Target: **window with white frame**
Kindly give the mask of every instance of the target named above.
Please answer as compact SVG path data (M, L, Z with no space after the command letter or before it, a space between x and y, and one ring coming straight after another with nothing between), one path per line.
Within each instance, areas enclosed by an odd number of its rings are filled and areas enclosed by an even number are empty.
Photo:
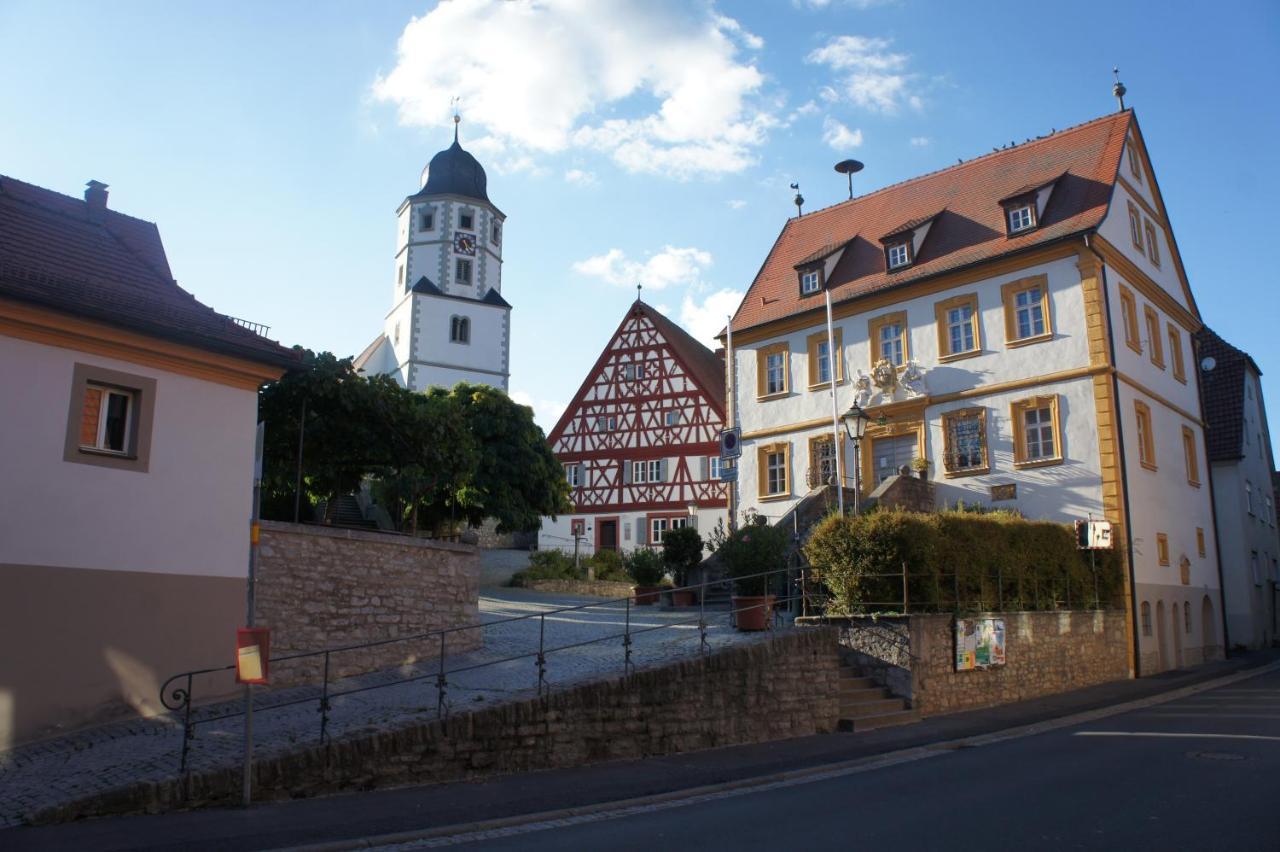
M595 419L595 431L599 432L608 431L614 431L617 427L617 418L613 415L598 415Z
M801 291L802 295L808 295L819 291L821 287L821 275L819 270L809 270L801 273Z
M787 492L787 456L784 451L766 453L766 494L781 494Z
M766 355L766 395L785 392L785 353L776 352Z
M1034 224L1034 212L1032 204L1029 203L1009 208L1007 214L1009 233L1013 234L1030 229Z
M135 420L136 396L134 391L91 383L86 385L79 447L95 451L125 455L130 453Z
M581 466L577 464L571 464L565 468L567 482L570 487L575 488L581 486Z
M718 456L710 456L708 459L708 479L711 481L719 481L721 474L721 458Z
M666 426L671 426L678 425L681 421L681 412L677 410L670 410L665 413L664 421Z
M637 461L632 463L632 484L658 483L662 482L662 463L660 459Z
M817 364L817 379L819 384L831 382L831 363L829 343L827 340L820 340L817 344L816 348Z
M689 526L689 518L682 516L674 516L672 517L660 517L652 518L650 522L650 543L655 544L661 544L665 533L670 530L681 529Z
M1025 452L1026 459L1030 461L1054 458L1057 456L1056 439L1051 409L1047 406L1028 409L1023 412L1024 420Z
M901 242L889 246L887 250L888 264L888 269L896 269L910 264L910 244L906 242Z
M1040 288L1036 286L1023 290L1015 294L1015 322L1018 335L1018 339L1022 339L1042 335L1045 331L1043 308Z
M881 325L879 329L879 353L881 358L896 366L904 365L903 334L902 326L897 322Z
M963 304L949 309L946 316L948 338L950 342L950 354L955 354L972 351L977 347L974 335L973 308L971 304Z

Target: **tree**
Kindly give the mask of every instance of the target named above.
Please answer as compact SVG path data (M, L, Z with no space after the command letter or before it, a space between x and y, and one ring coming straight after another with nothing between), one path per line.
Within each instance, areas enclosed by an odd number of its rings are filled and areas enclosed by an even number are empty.
M428 393L429 397L446 398L455 406L467 431L480 449L477 462L469 478L454 491L453 504L471 525L477 525L486 517L497 519L499 532L537 530L543 516L552 516L573 510L563 469L552 453L542 430L535 424L531 408L517 404L501 391L487 386L458 383L452 390L433 388Z
M673 573L677 587L682 587L688 584L690 573L702 562L703 542L697 530L691 526L668 530L663 536L662 545L664 562Z

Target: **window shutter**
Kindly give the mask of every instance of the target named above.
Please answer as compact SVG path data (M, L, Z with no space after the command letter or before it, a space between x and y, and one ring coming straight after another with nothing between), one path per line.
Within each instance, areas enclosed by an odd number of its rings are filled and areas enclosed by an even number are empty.
M637 544L647 544L647 537L646 518L638 518L636 521L636 540Z
M699 460L700 463L699 468L699 481L706 481L709 477L709 458L703 455Z
M623 483L628 485L632 483L632 462L624 460L622 463L623 467Z
M579 486L586 486L585 477L585 466L581 463L576 464L577 471L576 476L576 480Z
M660 466L660 481L664 483L668 481L668 458L662 458Z

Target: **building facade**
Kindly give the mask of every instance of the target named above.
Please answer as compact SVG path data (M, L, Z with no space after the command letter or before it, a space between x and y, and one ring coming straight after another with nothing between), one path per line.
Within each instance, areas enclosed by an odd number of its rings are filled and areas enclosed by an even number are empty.
M629 551L638 547L659 545L666 530L692 525L706 534L725 519L726 489L720 480L718 435L724 424L724 365L722 359L649 305L637 300L630 308L547 439L568 477L575 511L555 519L545 518L539 534L539 547L589 553L601 549Z
M502 246L506 216L488 199L486 173L476 159L459 145L455 126L454 144L434 156L424 171L420 190L404 200L397 211L397 235L391 308L384 321L384 329L355 360L356 369L371 374L390 374L410 390L420 391L432 386L451 387L460 381L508 389L510 354L510 305L502 296Z
M1261 371L1249 355L1231 345L1206 327L1198 335L1198 371L1208 425L1208 459L1212 482L1223 577L1228 644L1256 649L1271 646L1280 635L1277 607L1277 585L1280 580L1280 539L1277 528L1277 502L1273 474L1275 467L1260 380Z
M231 663L234 631L244 623L259 386L297 361L293 354L198 302L174 282L156 226L108 209L106 186L92 181L84 201L0 176L0 360L0 392L9 403L0 425L0 462L5 486L0 495L0 641L7 650L0 657L0 747L132 710L144 714L158 709L158 686L173 672Z
M1135 116L1127 110L789 220L733 318L731 394L736 395L744 453L735 496L739 508L780 517L815 483L829 481L838 461L847 488L859 484L864 495L913 459L927 460L939 507L959 504L1015 509L1027 516L1065 522L1093 517L1113 521L1126 554L1133 667L1146 674L1222 655L1221 596L1204 451L1203 420L1194 375L1192 336L1201 325ZM831 393L841 413L857 401L872 417L855 463L852 448L833 436ZM833 304L834 358L829 351L824 303L828 294Z

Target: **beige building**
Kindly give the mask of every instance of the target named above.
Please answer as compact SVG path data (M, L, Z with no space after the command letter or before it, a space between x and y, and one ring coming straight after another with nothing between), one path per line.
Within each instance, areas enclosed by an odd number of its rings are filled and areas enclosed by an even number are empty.
M0 396L7 401L0 429L0 648L0 747L128 711L149 712L157 708L159 684L173 671L230 663L235 629L244 619L258 388L295 361L290 352L195 300L174 282L156 226L108 209L106 186L92 181L83 201L0 176L0 364Z
M1136 117L1125 110L788 220L732 320L731 396L736 396L743 452L735 508L780 517L811 488L839 474L847 488L859 484L864 495L912 460L925 460L940 508L958 503L1015 509L1027 516L1065 522L1093 517L1111 520L1125 554L1131 669L1146 674L1222 656L1222 604L1192 339L1201 324ZM844 413L856 401L872 417L858 459L833 427L832 408ZM832 302L833 332L828 339L825 302Z

